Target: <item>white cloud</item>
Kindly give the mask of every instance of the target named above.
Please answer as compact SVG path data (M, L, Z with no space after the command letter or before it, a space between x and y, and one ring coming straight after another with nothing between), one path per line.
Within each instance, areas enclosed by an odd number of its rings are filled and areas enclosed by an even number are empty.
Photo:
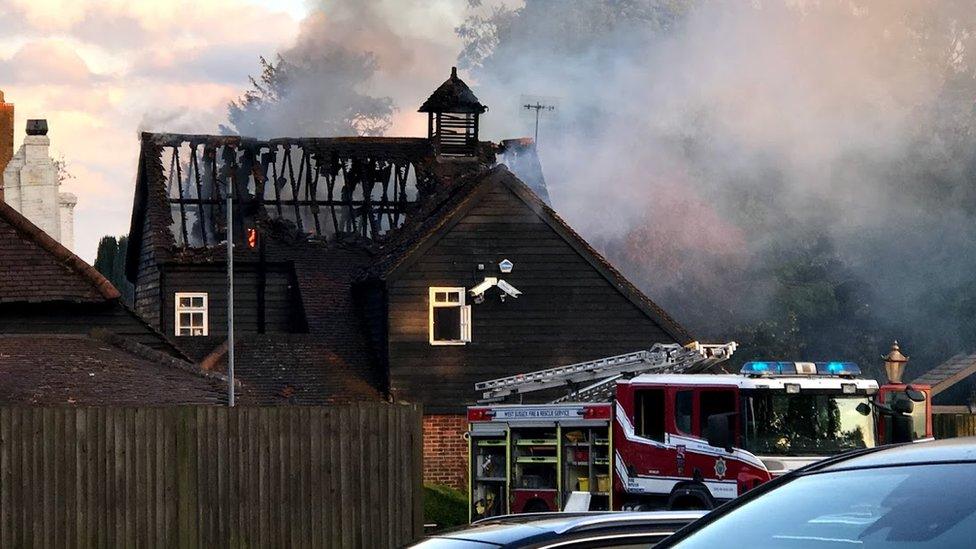
M248 74L257 70L257 55L272 55L297 35L300 15L293 4L286 11L267 0L243 3L233 0L176 0L165 2L146 0L5 0L0 7L0 82L7 101L16 104L16 143L21 141L26 118L48 118L53 154L64 157L74 178L65 183L64 189L79 196L76 212L76 251L85 259L93 262L98 239L105 234L124 234L128 231L138 150L138 132L143 129L204 133L215 132L224 115L226 103L246 87Z

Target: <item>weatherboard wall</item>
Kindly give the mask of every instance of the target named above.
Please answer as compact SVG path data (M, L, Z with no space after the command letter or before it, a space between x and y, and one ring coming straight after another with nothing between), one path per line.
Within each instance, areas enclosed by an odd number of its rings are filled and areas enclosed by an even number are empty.
M503 184L496 182L461 219L417 259L388 280L387 345L391 391L396 399L424 404L425 413L457 413L477 399L473 386L477 381L648 348L655 342L675 342L664 330L602 275L537 213ZM523 292L521 298L501 300L498 288L489 290L483 303L472 305L472 342L462 346L431 346L428 335L428 288L432 286L472 287L487 276L499 276ZM511 274L499 273L497 264L507 258L515 264Z
M300 309L290 267L279 265L265 265L263 291L258 265L235 262L235 332L243 334L252 333L288 333L300 331L298 319ZM208 320L210 336L227 336L227 272L224 264L170 264L164 270L161 298L160 326L163 333L175 337L175 293L180 292L203 292L208 294ZM187 337L176 337L179 342Z

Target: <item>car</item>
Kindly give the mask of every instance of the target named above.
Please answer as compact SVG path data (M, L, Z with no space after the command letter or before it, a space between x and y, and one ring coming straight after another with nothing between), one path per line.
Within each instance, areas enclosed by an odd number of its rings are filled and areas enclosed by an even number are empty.
M660 544L661 548L763 547L792 548L947 548L976 547L976 438L959 438L858 450L821 461L778 478L745 494L686 527Z
M421 549L470 549L527 548L580 549L586 547L651 547L680 528L703 516L706 511L661 511L651 512L529 513L488 518L473 523L469 526L434 534L410 546Z

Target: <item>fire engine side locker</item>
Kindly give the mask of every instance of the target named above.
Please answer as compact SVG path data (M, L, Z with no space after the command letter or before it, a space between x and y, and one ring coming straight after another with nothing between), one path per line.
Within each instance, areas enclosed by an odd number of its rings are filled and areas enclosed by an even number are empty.
M560 451L563 461L560 473L561 485L560 489L561 505L564 507L572 491L590 492L591 497L589 509L595 511L612 510L612 465L613 461L612 430L610 423L595 424L591 421L576 422L568 421L561 423ZM585 455L585 459L581 459L580 455Z
M564 507L570 492L579 487L567 484L565 458L571 446L567 444L565 432L583 429L588 433L587 440L593 451L588 454L588 491L592 494L591 509L612 509L613 456L612 409L608 403L564 403L555 405L503 405L470 407L468 411L469 426L468 437L468 479L469 521L501 514L522 512L526 504L535 500L545 501L550 510L558 511ZM483 475L485 449L505 445L505 479ZM504 484L505 497L494 505L487 505L488 483ZM551 472L552 477L548 483L539 478L539 472ZM530 470L533 486L527 485L523 467ZM599 453L600 464L591 463ZM599 490L601 481L607 490ZM501 455L500 449L494 455Z
M532 511L559 511L562 507L560 492L561 488L560 425L556 422L530 422L521 424L509 424L510 439L513 454L511 474L509 478L510 493L509 511L513 513Z
M476 428L474 424L469 424L468 449L468 505L469 509L468 516L469 522L481 518L509 513L511 467L511 453L510 430L500 425L481 425ZM499 468L496 464L493 470L486 472L483 468L485 455L504 456L504 466ZM484 502L485 511L476 515L478 504ZM488 493L494 494L493 505L489 500Z

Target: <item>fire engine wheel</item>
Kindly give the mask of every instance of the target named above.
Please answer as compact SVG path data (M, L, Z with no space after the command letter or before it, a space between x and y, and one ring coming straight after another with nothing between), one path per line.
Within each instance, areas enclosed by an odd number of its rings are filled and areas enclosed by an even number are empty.
M695 485L686 485L675 488L670 495L667 508L671 510L710 510L714 508L714 503L709 493L704 487Z

